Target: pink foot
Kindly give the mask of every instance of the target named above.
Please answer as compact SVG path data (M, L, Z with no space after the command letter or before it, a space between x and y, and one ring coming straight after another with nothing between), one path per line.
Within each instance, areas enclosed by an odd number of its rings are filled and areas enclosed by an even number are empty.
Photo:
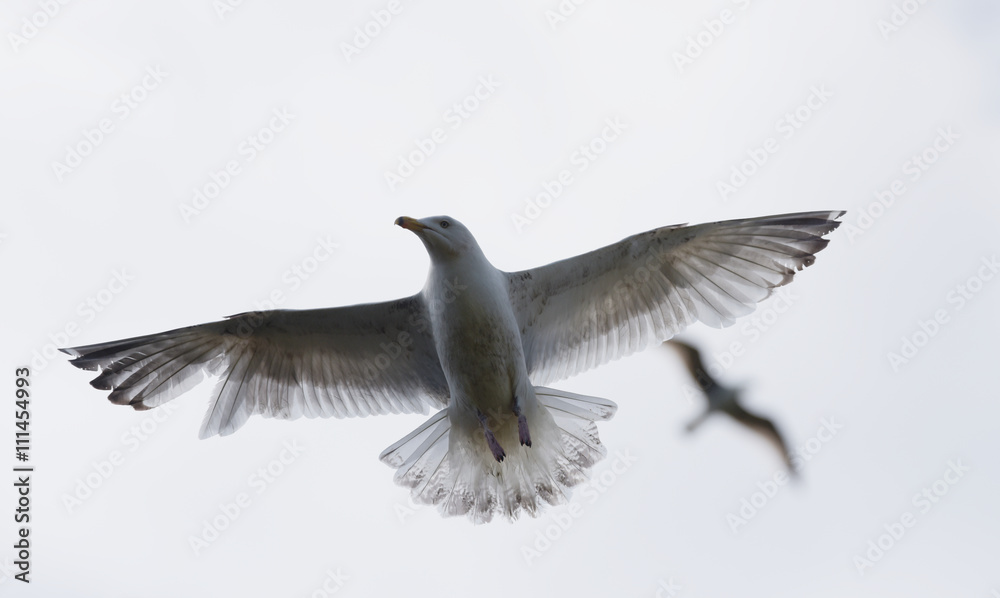
M518 414L518 425L519 439L521 444L530 447L531 445L531 439L526 419L523 414Z
M493 433L488 427L484 427L484 434L488 445L494 457L497 461L502 463L506 455L502 447L500 446Z

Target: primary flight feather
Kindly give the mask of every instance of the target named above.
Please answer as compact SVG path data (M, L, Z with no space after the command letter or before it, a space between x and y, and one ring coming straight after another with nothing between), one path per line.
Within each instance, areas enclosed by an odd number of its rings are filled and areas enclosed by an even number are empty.
M109 393L111 402L147 410L179 396L210 374L219 378L199 437L233 434L253 413L276 418L365 416L374 414L438 412L413 432L385 450L379 458L396 469L395 482L410 488L415 500L436 505L446 515L465 514L479 523L500 512L513 519L523 510L534 516L543 505L565 501L570 487L586 479L589 468L606 454L594 422L612 418L617 406L608 400L551 389L543 386L667 340L697 320L716 327L728 326L813 261L844 211L801 213L654 229L591 252L526 271L508 273L493 268L466 227L450 217L398 218L396 224L417 234L432 258L426 286L417 295L389 302L310 310L278 310L240 314L218 321L141 337L65 349L75 366L102 372L90 384Z

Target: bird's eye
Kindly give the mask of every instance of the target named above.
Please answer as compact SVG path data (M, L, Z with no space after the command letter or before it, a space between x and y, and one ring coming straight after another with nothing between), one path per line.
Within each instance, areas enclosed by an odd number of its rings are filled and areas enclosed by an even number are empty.
M450 222L446 220L442 220L439 224L441 228L447 228L450 226Z

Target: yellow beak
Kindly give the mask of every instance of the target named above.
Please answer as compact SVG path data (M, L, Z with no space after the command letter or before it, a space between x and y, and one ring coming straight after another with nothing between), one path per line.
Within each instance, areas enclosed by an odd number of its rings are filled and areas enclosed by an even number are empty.
M414 218L402 216L396 219L395 224L403 228L415 232L423 231L427 227Z

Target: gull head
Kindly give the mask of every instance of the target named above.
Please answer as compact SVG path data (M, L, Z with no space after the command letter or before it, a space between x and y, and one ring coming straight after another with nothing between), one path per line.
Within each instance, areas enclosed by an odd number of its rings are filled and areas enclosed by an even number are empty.
M448 216L436 216L420 219L416 219L404 216L396 219L395 224L414 233L421 239L432 259L436 261L448 260L462 257L472 252L479 252L478 244L472 234L463 224Z

